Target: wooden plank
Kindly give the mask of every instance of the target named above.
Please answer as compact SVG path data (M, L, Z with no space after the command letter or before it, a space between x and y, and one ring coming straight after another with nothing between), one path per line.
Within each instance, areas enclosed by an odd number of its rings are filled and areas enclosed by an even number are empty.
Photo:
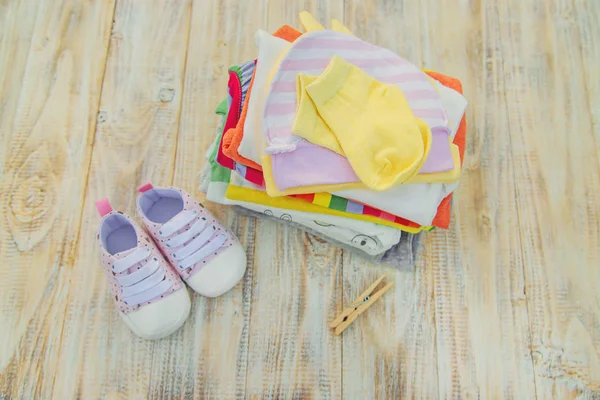
M460 187L453 199L453 224L448 232L435 232L427 246L427 262L434 265L438 367L441 398L535 398L535 391L522 256L520 250L524 239L515 228L519 215L514 193L516 183L511 159L513 144L506 132L512 129L505 92L510 89L506 84L503 63L507 56L502 50L497 26L503 22L497 15L497 4L465 3L461 6L451 1L441 3L432 1L424 5L426 12L423 17L429 23L423 30L428 39L425 56L427 66L460 78L463 82L465 94L471 105L468 110L468 149ZM518 14L519 8L515 6L513 13Z
M341 398L341 341L330 332L327 325L341 296L341 252L333 247L295 229L281 226L269 221L256 222L255 245L253 261L250 323L248 337L246 398L254 399L305 398L336 399ZM324 21L343 16L342 2L320 1L301 1L297 2L268 2L268 24L260 27L272 32L284 23L300 29L298 17L299 12L306 10Z
M6 37L28 48L28 24L35 19L30 48L13 52L14 59L3 59L3 65L25 66L21 82L4 82L3 87L13 93L20 87L16 109L13 103L17 98L8 98L7 120L2 127L11 132L2 139L9 142L0 191L0 203L3 227L0 231L0 311L3 328L0 334L0 393L11 398L34 398L51 397L52 384L57 372L58 353L69 280L74 264L73 256L81 218L81 207L88 170L106 51L112 18L113 2L99 1L78 4L62 1L22 4L8 19L22 17L22 32ZM8 79L18 79L19 71L8 73ZM5 27L20 26L20 21L8 23ZM35 8L37 17L30 15ZM28 52L25 62L23 51Z
M190 38L188 45L185 77L173 185L186 189L200 197L196 189L198 185L198 173L205 162L204 153L214 137L215 129L220 122L214 113L216 107L227 95L228 67L255 58L256 52L252 36L255 30L266 26L266 9L262 2L221 1L217 2L195 1L192 9ZM248 264L245 280L228 293L215 299L194 296L190 322L184 327L183 340L194 352L189 352L178 366L185 371L179 383L185 398L202 398L229 399L243 397L245 392L249 326L254 263L254 246L255 226L252 219L238 218L230 208L204 202L212 212L235 233L247 250Z
M600 50L596 39L600 34L600 3L586 0L578 0L573 2L573 7L571 10L573 18L576 22L574 27L577 31L580 50L581 65L583 68L585 86L583 92L587 98L587 108L590 116L596 149L597 154L600 154L600 73L598 73L597 63L600 58Z
M194 356L194 351L185 341L184 331L180 331L165 340L153 342L137 338L120 319L109 296L105 277L99 265L96 237L98 219L94 204L97 199L108 196L115 208L135 217L136 186L149 180L158 185L169 185L172 177L183 86L185 61L190 24L191 5L189 1L156 0L152 1L118 1L115 11L97 124L97 130L84 206L84 219L79 232L79 241L69 287L69 297L62 300L69 305L63 317L64 323L59 362L60 368L55 378L53 397L62 399L81 398L158 398L183 397L185 390L181 385L188 359Z
M6 152L11 142L12 125L16 112L23 77L38 9L36 1L21 1L19 2L7 2L0 4L0 130L0 166L4 166ZM0 168L0 182L4 173L4 168Z
M343 266L343 299L335 307L334 316L345 306L351 304L356 295L383 274L386 273L386 282L394 280L395 285L351 325L342 333L343 345L343 390L344 398L390 399L395 398L437 398L437 372L436 367L434 310L431 268L427 268L423 262L418 263L416 271L398 271L365 261L344 251Z
M336 303L340 302L341 290L340 251L330 245L292 228L283 228L274 222L263 221L257 222L255 237L260 239L255 248L247 369L246 398L264 398L268 399L289 398L308 398L331 399L341 398L341 340L327 328L327 324L334 316Z
M337 304L338 310L351 303L356 296L385 272L388 280L395 280L395 286L346 330L343 335L343 388L344 398L381 399L418 398L429 399L438 398L438 386L435 341L435 330L432 267L422 259L414 271L399 271L366 262L344 251L343 266L343 301ZM417 2L365 1L346 1L344 24L357 36L372 43L389 48L419 65L421 58L419 8Z
M506 1L495 10L501 23L499 27L505 80L509 129L516 186L515 190L526 284L527 303L529 308L537 393L539 398L595 398L600 392L600 309L598 291L600 280L600 164L598 160L597 100L599 95L598 52L593 34L598 32L598 6L595 1L585 3L559 0L549 1L522 2ZM514 7L520 8L520 14L513 14Z

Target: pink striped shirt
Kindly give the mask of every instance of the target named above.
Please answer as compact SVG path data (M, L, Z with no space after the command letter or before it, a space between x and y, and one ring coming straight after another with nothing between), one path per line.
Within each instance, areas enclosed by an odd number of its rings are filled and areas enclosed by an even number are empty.
M336 55L355 65L382 82L395 84L403 91L415 116L426 122L432 130L432 146L429 157L420 172L438 172L452 169L453 165L448 140L447 116L438 94L424 72L411 63L387 49L370 44L350 35L328 30L323 30L305 34L294 43L282 60L273 77L265 105L263 120L264 133L267 144L265 152L272 155L274 179L278 188L284 190L298 186L355 182L359 181L345 158L331 151L327 151L293 134L291 129L295 117L296 105L296 78L299 72L311 75L320 75L329 63L332 57ZM295 154L298 143L302 143L302 158Z

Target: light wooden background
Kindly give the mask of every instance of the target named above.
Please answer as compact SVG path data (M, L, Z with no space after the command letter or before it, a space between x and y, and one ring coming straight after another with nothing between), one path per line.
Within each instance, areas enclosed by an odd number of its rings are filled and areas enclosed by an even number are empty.
M0 399L190 399L412 399L547 399L600 399L600 2L596 0L268 0L252 1L230 0L0 0ZM394 272L361 260L294 229L240 217L224 207L210 206L239 236L248 250L249 267L243 283L215 301L195 296L191 316L182 329L168 339L152 342L135 338L117 316L97 260L95 200L108 195L116 207L133 214L136 185L143 182L179 186L197 194L197 175L218 120L212 112L225 93L228 66L256 57L252 36L258 27L272 31L285 22L298 27L297 13L306 9L322 20L338 18L360 37L392 49L421 66L461 78L470 103L468 143L461 186L455 196L451 230L429 233L416 271ZM331 335L325 323L384 271L397 285L340 337Z

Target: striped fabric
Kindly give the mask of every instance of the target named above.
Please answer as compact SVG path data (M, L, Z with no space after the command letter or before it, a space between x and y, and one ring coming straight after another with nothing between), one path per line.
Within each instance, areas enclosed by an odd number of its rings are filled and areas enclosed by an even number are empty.
M357 66L381 82L395 84L403 91L415 116L426 122L432 130L432 148L429 154L444 154L451 160L448 138L450 131L447 127L447 116L438 94L426 74L414 65L389 50L363 41L353 36L329 30L307 33L293 43L274 74L266 103L263 117L267 147L264 152L272 155L274 180L281 191L296 186L354 182L357 180L345 158L323 151L320 147L292 134L291 128L295 117L296 103L296 76L301 72L310 75L320 75L329 63L332 57L336 55ZM296 151L298 143L302 143L302 154L314 154L320 158L326 157L327 161L305 163L302 167L302 176L289 176L289 164L298 165L290 153ZM448 170L447 163L443 169L436 169L437 162L429 157L421 170L422 173L438 172ZM279 167L287 163L282 174ZM333 164L336 170L331 170Z

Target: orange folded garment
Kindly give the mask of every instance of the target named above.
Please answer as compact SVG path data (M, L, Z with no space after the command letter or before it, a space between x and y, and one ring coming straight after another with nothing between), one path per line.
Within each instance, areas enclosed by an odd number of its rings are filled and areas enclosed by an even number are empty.
M241 114L237 124L235 127L228 130L223 134L222 143L222 150L224 154L235 161L258 170L262 171L262 167L253 161L242 156L237 152L243 137L243 131L248 109L249 99L251 95L254 80L254 76L253 74L243 105ZM289 26L283 25L272 35L293 43L302 34Z

